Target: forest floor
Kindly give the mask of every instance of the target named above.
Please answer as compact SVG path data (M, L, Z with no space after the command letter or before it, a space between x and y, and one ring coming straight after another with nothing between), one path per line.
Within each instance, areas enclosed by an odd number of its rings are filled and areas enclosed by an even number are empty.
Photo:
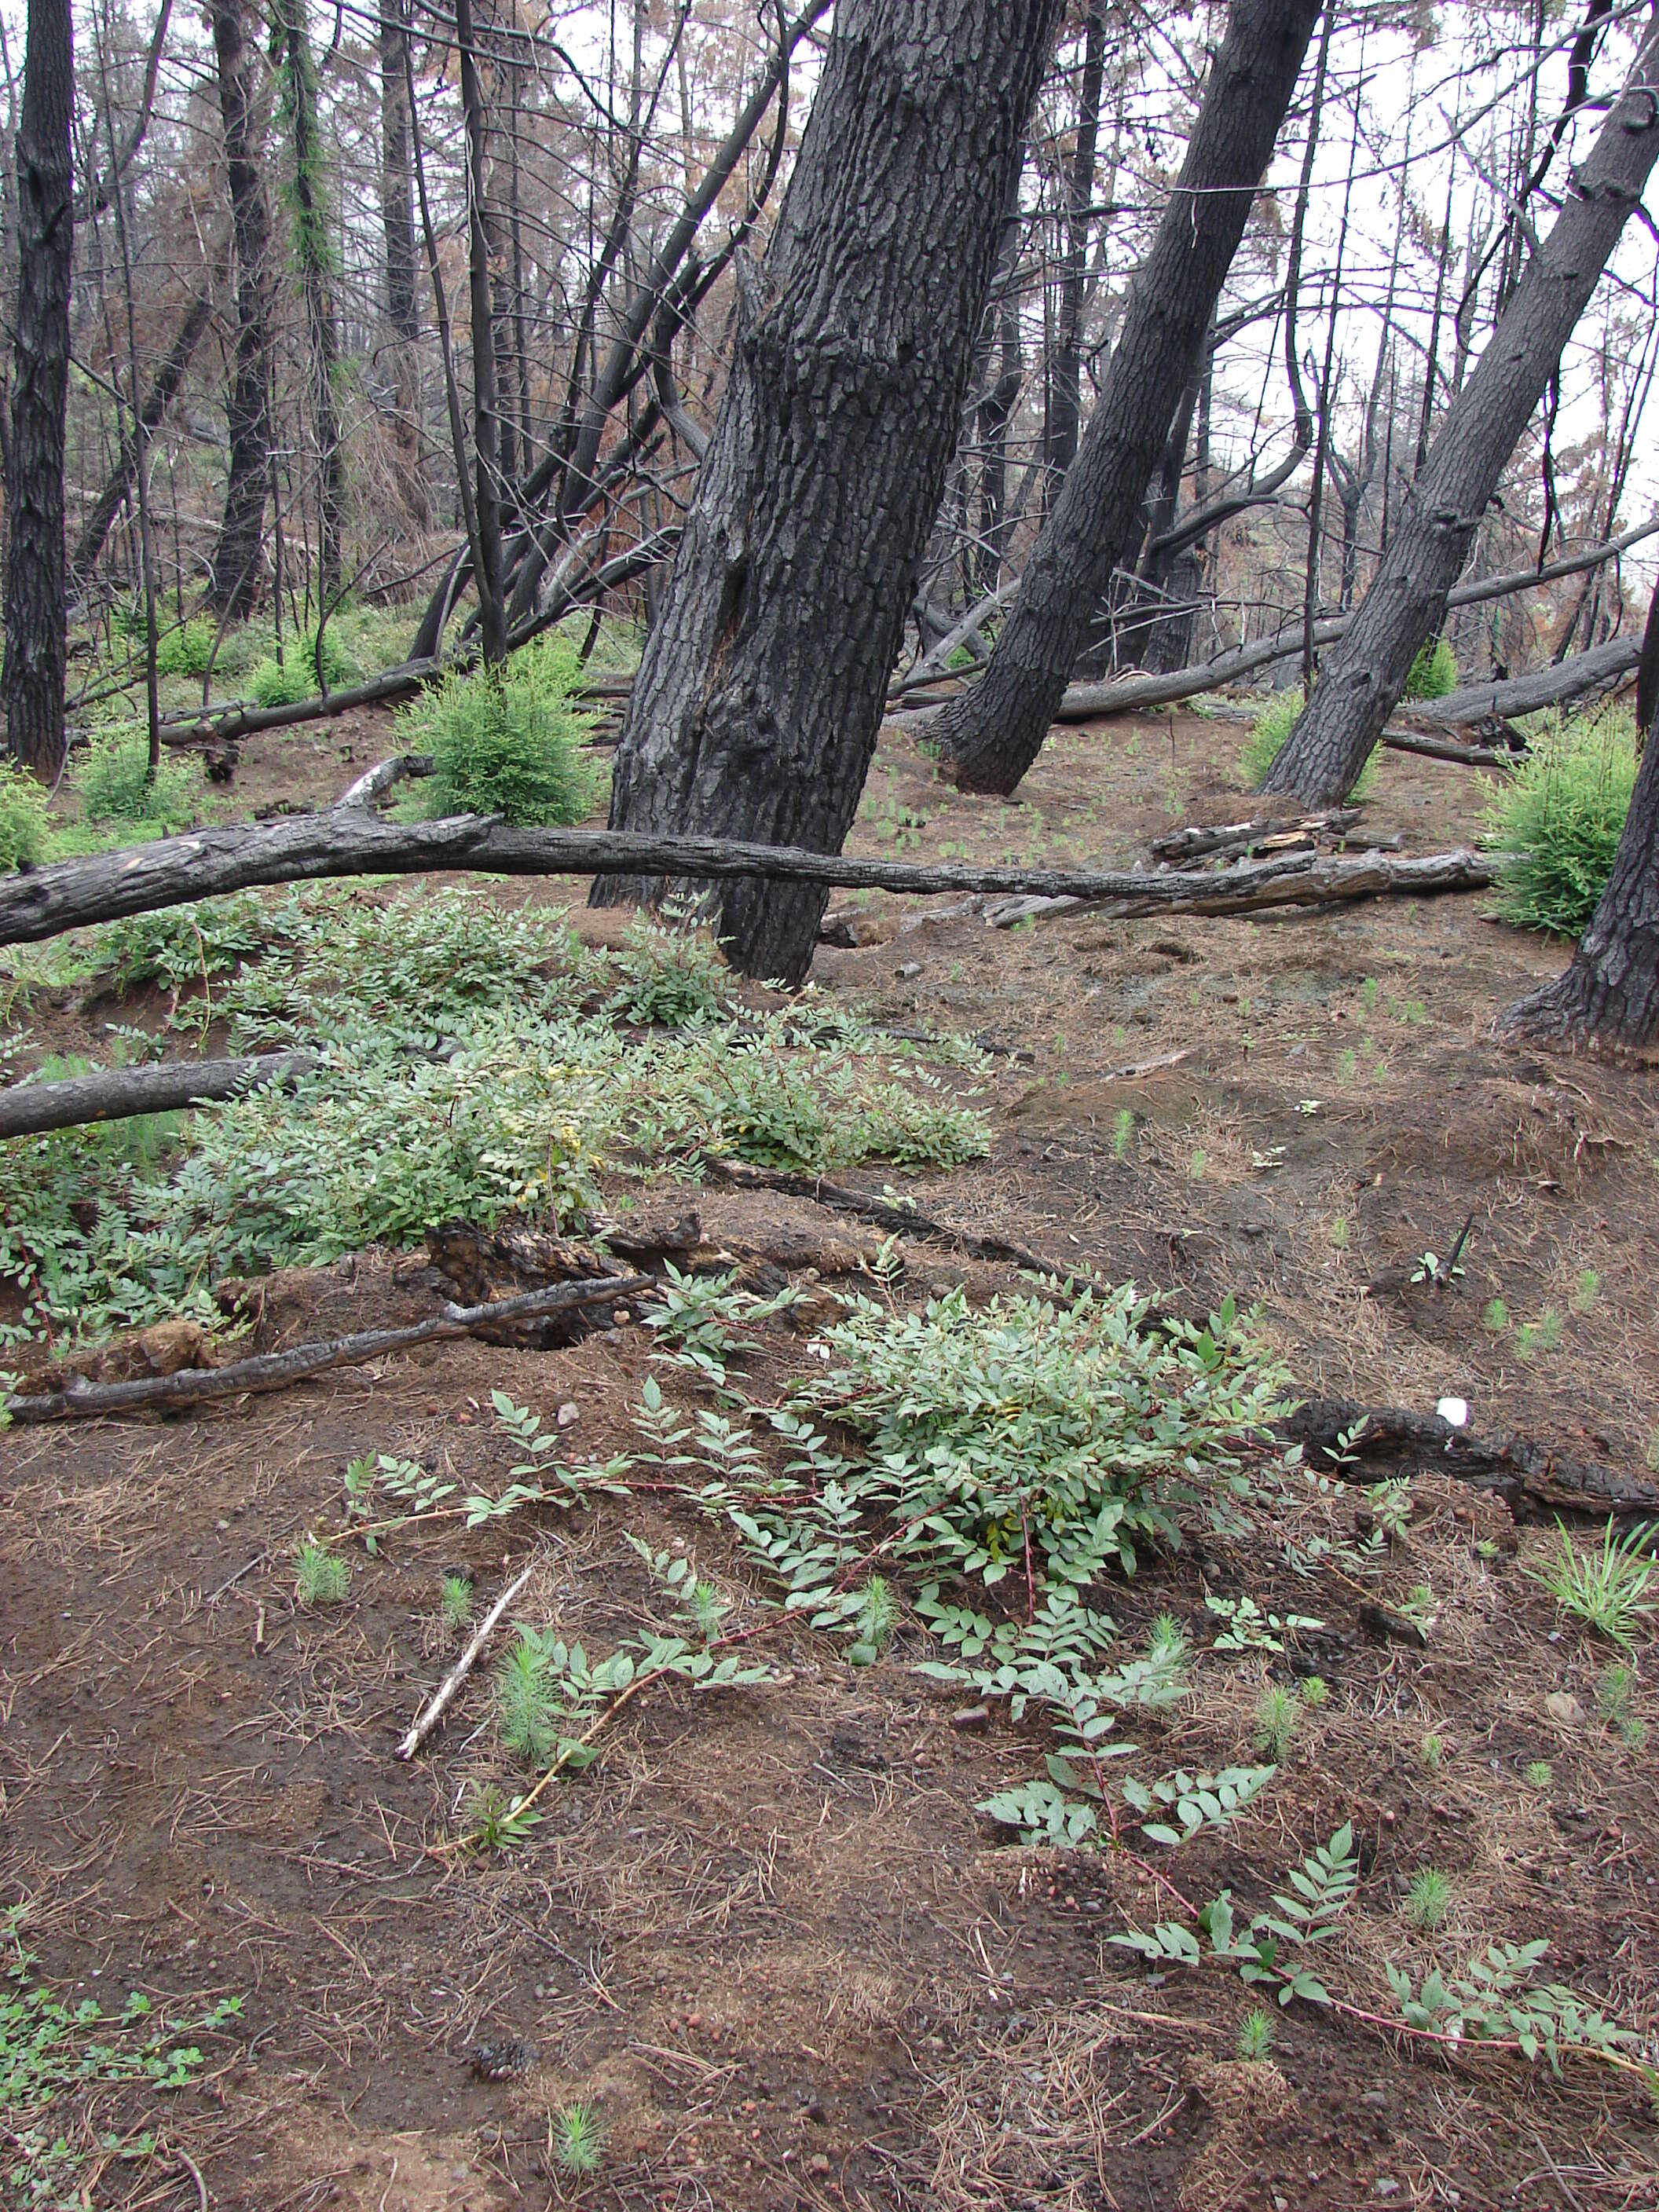
M449 1342L188 1417L15 1428L0 1443L0 1905L15 1910L6 2056L62 2002L58 2095L46 2107L15 2073L0 2153L6 2203L501 2212L509 2206L1040 2208L1516 2207L1625 2212L1659 2204L1659 2122L1638 2078L1569 2051L1560 2067L1400 2033L1384 1966L1453 1971L1491 1944L1549 1941L1543 1976L1577 1988L1659 2057L1659 1778L1636 1723L1659 1729L1652 1644L1609 1686L1616 1649L1561 1613L1528 1573L1559 1539L1431 1466L1413 1470L1409 1525L1363 1569L1336 1563L1372 1509L1364 1490L1282 1482L1103 1593L1127 1648L1171 1613L1196 1647L1193 1694L1121 1725L1163 1769L1247 1764L1264 1686L1323 1677L1270 1783L1231 1826L1164 1855L1017 1844L975 1808L1041 1767L1045 1731L914 1671L927 1640L908 1621L877 1662L857 1668L797 1617L767 1615L770 1684L705 1694L670 1683L629 1703L515 1850L453 1850L465 1789L489 1771L492 1651L412 1763L391 1752L456 1649L436 1610L440 1577L465 1571L483 1600L533 1563L514 1614L605 1651L661 1607L629 1538L695 1551L700 1571L742 1593L754 1571L668 1481L573 1513L398 1531L354 1564L344 1604L296 1609L293 1552L305 1531L340 1528L343 1467L381 1452L483 1486L506 1468L489 1394L567 1420L585 1456L629 1452L646 1378L696 1401L631 1323L550 1352ZM1651 1073L1495 1045L1493 1016L1563 962L1563 949L1493 924L1468 896L1261 919L1109 922L1080 912L1006 930L899 899L865 902L866 946L820 953L815 989L885 1024L969 1033L994 1051L976 1077L990 1155L946 1172L842 1174L873 1194L898 1182L931 1214L1204 1311L1236 1297L1305 1390L1426 1412L1460 1395L1476 1433L1516 1431L1641 1480L1659 1413L1659 1099ZM1124 865L1176 823L1237 817L1239 723L1179 713L1059 732L1012 806L942 789L908 738L884 739L853 850ZM1109 1939L1231 1890L1242 1918L1347 1823L1361 1878L1319 1967L1344 2009L1291 2002L1262 2056L1237 2055L1253 1993L1221 1965L1157 1970ZM705 1243L764 1259L805 1290L866 1287L877 1232L803 1199L668 1182L633 1194L641 1207L698 1208ZM419 1257L376 1250L272 1284L261 1346L430 1315L438 1301ZM326 800L391 741L374 718L244 745L244 805ZM1421 853L1474 840L1483 793L1468 770L1389 756L1365 821ZM75 2059L133 1990L201 2057L170 2090ZM91 1052L106 1021L159 1019L155 995L122 1006L62 992L33 1004L30 1052ZM904 1239L901 1305L960 1282L975 1300L1024 1288L1016 1272ZM807 1364L807 1333L787 1314L762 1325L745 1389L774 1396ZM1322 1624L1227 1653L1208 1596ZM558 2114L591 2105L603 2134L596 2172L562 2171ZM1444 1923L1416 1932L1406 1893L1425 1868L1447 1877ZM1372 1641L1360 1616L1376 1600L1426 1634ZM1468 1222L1459 1278L1414 1280ZM564 907L580 888L553 882L501 897Z

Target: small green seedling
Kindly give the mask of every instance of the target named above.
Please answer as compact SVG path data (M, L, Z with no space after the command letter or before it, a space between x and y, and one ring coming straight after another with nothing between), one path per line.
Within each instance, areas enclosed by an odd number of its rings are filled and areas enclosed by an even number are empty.
M1339 1215L1331 1223L1328 1233L1329 1243L1334 1249L1340 1251L1346 1250L1349 1243L1349 1226L1346 1217Z
M1126 1107L1120 1109L1115 1121L1112 1145L1114 1158L1121 1162L1125 1158L1129 1143L1133 1133L1134 1119L1132 1110Z
M1594 1309L1599 1295L1600 1278L1595 1267L1587 1267L1579 1271L1569 1301L1572 1310L1578 1315L1587 1315Z
M346 1560L308 1535L300 1545L295 1554L295 1601L304 1610L342 1603L348 1597L350 1583L350 1569Z
M441 1589L441 1607L445 1625L453 1632L459 1632L471 1624L473 1610L473 1588L470 1580L459 1573L444 1577Z
M1428 1773L1437 1772L1442 1761L1443 1748L1443 1740L1437 1733L1431 1732L1423 1735L1419 1748L1419 1762Z
M1528 1566L1527 1572L1554 1597L1559 1608L1626 1650L1632 1648L1636 1632L1659 1607L1647 1594L1658 1571L1650 1551L1659 1524L1639 1524L1622 1540L1615 1540L1613 1522L1609 1518L1600 1550L1581 1553L1558 1520L1558 1548L1540 1564Z
M1550 1760L1540 1759L1529 1762L1523 1770L1523 1778L1528 1786L1535 1790L1543 1791L1550 1787L1553 1779L1553 1769Z
M1304 1705L1310 1710L1319 1710L1328 1703L1330 1694L1329 1686L1325 1679L1316 1674L1304 1679L1300 1685L1300 1693Z
M1252 2008L1240 2023L1237 2040L1237 2055L1240 2060L1248 2063L1258 2063L1269 2058L1274 2039L1275 2024L1272 2016L1261 2007Z
M554 2159L562 2172L578 2179L594 2172L599 2166L603 2148L603 2130L594 2106L580 2101L559 2107L550 2118Z
M1256 1704L1255 1743L1258 1753L1277 1763L1283 1759L1299 1726L1301 1713L1300 1701L1288 1686L1273 1683L1265 1690Z
M1484 1328L1493 1336L1502 1335L1508 1328L1510 1322L1510 1313L1506 1303L1501 1296L1495 1296L1487 1304L1484 1310L1482 1318Z
M1422 1934L1434 1933L1444 1923L1449 1911L1452 1898L1451 1883L1444 1874L1431 1866L1421 1869L1411 1881L1405 1904L1406 1915L1412 1926Z

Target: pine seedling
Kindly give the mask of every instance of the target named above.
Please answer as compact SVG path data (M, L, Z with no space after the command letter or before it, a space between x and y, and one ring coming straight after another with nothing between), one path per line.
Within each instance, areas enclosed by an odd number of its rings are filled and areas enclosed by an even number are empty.
M1443 1756L1443 1740L1437 1733L1429 1732L1422 1737L1419 1748L1419 1761L1425 1771L1431 1773L1437 1772Z
M343 1602L349 1593L350 1569L346 1560L308 1535L299 1546L295 1557L295 1601L301 1609L307 1610Z
M1539 1791L1547 1790L1553 1783L1553 1769L1550 1760L1540 1759L1529 1762L1523 1770L1523 1778L1529 1787Z
M1282 1760L1299 1726L1301 1709L1298 1698L1285 1685L1274 1683L1265 1689L1256 1705L1255 1743L1257 1753L1276 1763Z
M1259 2006L1252 2008L1240 2023L1237 2039L1237 2051L1240 2060L1249 2063L1266 2061L1270 2055L1275 2035L1275 2024L1271 2015Z
M458 1633L471 1624L473 1610L473 1588L470 1580L459 1573L444 1577L441 1596L441 1608L446 1626L453 1632Z
M563 2172L579 2179L598 2170L603 2150L603 2130L594 2106L580 2101L560 2107L552 2116L550 2125L555 2160Z
M496 1717L503 1747L529 1765L545 1765L556 1747L557 1733L556 1705L549 1686L549 1654L540 1638L533 1631L520 1626L516 1644L502 1657L495 1674Z
M872 1576L861 1594L861 1602L854 1620L854 1639L847 1654L852 1664L862 1666L872 1664L881 1656L890 1639L898 1620L898 1603L890 1584L879 1575Z
M1413 1879L1405 1900L1405 1913L1412 1926L1420 1933L1428 1934L1437 1931L1445 1922L1451 1906L1452 1891L1449 1877L1434 1867L1425 1867Z
M1328 1703L1330 1693L1329 1686L1322 1676L1315 1674L1305 1678L1300 1685L1300 1694L1304 1704L1308 1709L1316 1711L1323 1707Z

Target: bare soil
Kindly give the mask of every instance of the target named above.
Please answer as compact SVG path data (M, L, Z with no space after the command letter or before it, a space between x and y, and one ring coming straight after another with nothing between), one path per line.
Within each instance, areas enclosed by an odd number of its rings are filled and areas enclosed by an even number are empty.
M241 2019L208 2039L202 2082L166 2101L126 2087L81 2094L62 2114L88 2204L502 2212L509 2206L1036 2208L1650 2207L1659 2203L1659 2128L1628 2075L1414 2044L1378 2025L1293 2004L1262 2061L1234 2055L1249 1994L1215 1969L1159 1978L1107 1939L1170 1911L1139 1860L1009 1847L975 1802L1040 1767L1044 1739L917 1676L918 1631L861 1671L797 1626L766 1641L787 1682L738 1694L660 1691L632 1703L521 1849L491 1858L445 1850L466 1784L492 1767L487 1661L422 1755L401 1766L391 1749L454 1654L436 1616L441 1575L466 1570L483 1602L533 1554L535 1577L515 1613L605 1651L659 1603L624 1535L684 1545L736 1589L746 1576L667 1481L580 1516L390 1540L331 1611L295 1609L291 1557L305 1529L338 1527L344 1462L375 1449L472 1479L504 1472L489 1391L574 1422L583 1456L624 1449L651 1346L625 1325L549 1353L447 1343L198 1417L13 1431L0 1445L0 1904L23 1903L41 1974L73 2000L141 1989L185 2013L240 1993ZM1007 933L915 902L871 900L873 945L820 954L813 985L894 1024L964 1030L996 1046L991 1158L909 1186L929 1212L1199 1306L1251 1302L1303 1388L1421 1410L1462 1395L1476 1431L1515 1431L1639 1478L1659 1414L1659 1105L1650 1073L1496 1046L1492 1017L1565 957L1458 899L1271 920L1115 923L1073 914ZM1362 1492L1314 1496L1272 1543L1205 1535L1110 1593L1126 1638L1168 1610L1207 1645L1206 1591L1322 1620L1287 1652L1203 1662L1194 1699L1135 1729L1150 1771L1246 1760L1262 1682L1317 1668L1332 1689L1247 1817L1158 1867L1197 1901L1226 1886L1255 1911L1308 1849L1352 1821L1364 1881L1323 1978L1363 2011L1387 1996L1382 1969L1547 1936L1550 1968L1653 2043L1659 2028L1659 1797L1652 1751L1631 1748L1597 1714L1596 1679L1613 1651L1559 1615L1525 1571L1555 1539L1428 1466L1379 1588L1392 1605L1431 1589L1427 1649L1364 1634L1365 1589L1326 1564L1292 1572L1285 1543L1352 1532ZM1127 862L1176 822L1236 817L1237 724L1176 714L1058 732L1015 806L945 791L908 739L884 740L857 836L863 850ZM417 1260L374 1253L270 1285L262 1346L422 1316L435 1298ZM657 1196L808 1285L856 1268L869 1233L805 1201L665 1188ZM1468 770L1389 757L1366 822L1422 852L1473 839L1482 799ZM325 799L375 755L371 728L249 742L238 789ZM979 1297L1018 1278L920 1241L907 1246L907 1296L960 1280ZM580 2100L603 2122L600 2170L578 2184L556 2166L553 2115ZM1400 1911L1411 1876L1431 1863L1452 1880L1448 1927L1419 1937ZM801 1370L802 1337L776 1324L752 1376L757 1396ZM40 1049L86 1049L97 1024L70 1006L34 1021ZM1443 1289L1414 1278L1469 1222L1462 1275ZM1638 1653L1632 1712L1659 1729L1652 1645ZM560 884L502 895L568 902Z

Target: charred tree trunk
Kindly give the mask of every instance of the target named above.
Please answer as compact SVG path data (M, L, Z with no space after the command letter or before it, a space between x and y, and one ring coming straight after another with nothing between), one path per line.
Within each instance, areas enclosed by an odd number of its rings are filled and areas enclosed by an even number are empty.
M337 592L340 576L343 484L343 452L335 385L340 349L331 283L334 256L328 236L322 151L318 123L318 84L307 23L306 0L279 0L273 28L282 49L283 103L290 134L293 166L291 210L295 254L299 268L307 329L308 380L318 477L319 614L327 611Z
M416 253L409 104L406 82L407 0L385 0L380 27L381 115L380 204L386 264L387 319L391 331L391 368L393 394L392 436L398 456L398 490L414 527L422 532L430 526L429 507L421 466L416 349L420 335L416 299Z
M258 596L264 509L270 475L270 226L269 207L258 166L261 154L253 112L252 65L238 0L213 0L211 13L236 261L236 334L231 386L228 404L229 455L225 501L207 599L213 611L231 621L246 620Z
M146 439L158 428L178 392L211 313L211 298L205 293L192 300L165 359L156 371L139 410L138 437ZM130 434L124 437L117 461L84 523L70 562L71 579L78 589L89 579L115 516L133 483L137 456L137 445Z
M75 93L70 0L29 0L22 109L16 147L18 280L10 420L6 472L5 652L0 684L10 754L48 779L58 775L64 757L66 634L64 465L70 333L69 309L73 244L71 127Z
M1647 736L1641 764L1608 883L1568 968L1559 979L1513 1006L1501 1019L1502 1030L1540 1039L1644 1048L1659 1037L1659 591L1650 605L1638 677L1637 715Z
M1462 569L1488 503L1659 155L1659 115L1649 87L1659 61L1659 29L1650 28L1623 97L1615 103L1587 160L1577 168L1560 216L1530 260L1481 356L1449 410L1427 458L1407 492L1399 526L1352 625L1265 780L1263 790L1294 795L1309 807L1331 803L1349 793L1401 695L1415 654L1443 626L1448 593Z
M1057 475L1063 475L1076 457L1081 416L1081 349L1091 211L1093 198L1105 45L1105 9L1103 0L1091 0L1086 21L1085 53L1079 88L1077 135L1069 180L1066 240L1062 270L1045 458Z
M1166 441L1291 95L1318 10L1318 0L1234 0L1225 40L1212 69L1179 179L1126 307L1120 339L1079 453L1046 521L984 676L934 726L948 770L964 789L1012 793L1038 754L1097 605L1144 524L1144 498Z
M617 761L611 821L619 830L674 829L838 851L854 817L878 729L884 693L957 433L1021 137L1060 11L1055 0L848 0L838 9L820 87L765 266L757 280L661 613L647 645ZM720 935L744 973L799 981L810 964L825 897L820 887L745 883L724 886L711 901ZM596 902L664 895L664 878L606 876L595 887Z
M498 398L495 344L495 303L491 287L489 242L486 223L487 121L471 0L457 0L457 28L467 151L470 295L473 372L476 546L475 580L478 599L481 647L486 664L498 663L505 655Z

